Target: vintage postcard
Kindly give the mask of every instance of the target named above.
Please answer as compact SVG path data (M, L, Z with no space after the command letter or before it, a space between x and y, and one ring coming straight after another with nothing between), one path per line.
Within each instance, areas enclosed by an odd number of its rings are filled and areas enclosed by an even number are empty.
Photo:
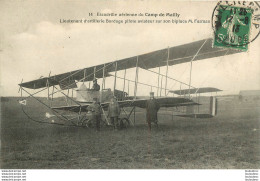
M54 1L46 0L7 1L3 0L0 4L0 28L1 138L1 159L2 179L15 178L26 181L26 169L243 169L243 179L256 179L260 165L260 51L260 1L166 1L145 0L123 1L115 0L109 1L79 0L75 1L63 0Z

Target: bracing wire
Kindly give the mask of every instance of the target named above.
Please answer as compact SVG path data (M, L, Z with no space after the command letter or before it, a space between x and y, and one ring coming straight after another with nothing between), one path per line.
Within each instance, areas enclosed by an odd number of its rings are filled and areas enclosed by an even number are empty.
M44 121L40 121L33 118L28 114L26 112L24 109L24 107L25 106L21 105L21 108L23 112L27 117L29 119L32 121L43 124L49 124L62 126L73 127L83 127L75 124L74 126L74 124L72 125L65 124L59 123L52 122L54 123L52 123Z

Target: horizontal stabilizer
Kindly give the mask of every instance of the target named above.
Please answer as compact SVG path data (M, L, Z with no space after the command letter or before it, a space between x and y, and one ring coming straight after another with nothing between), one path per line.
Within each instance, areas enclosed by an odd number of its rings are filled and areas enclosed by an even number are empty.
M210 87L204 87L202 88L186 89L180 90L176 90L170 91L168 92L173 93L179 95L191 94L200 93L206 93L215 92L219 92L223 90L221 90L216 88Z
M210 114L186 114L182 115L173 115L176 116L182 117L197 118L210 118L214 117Z

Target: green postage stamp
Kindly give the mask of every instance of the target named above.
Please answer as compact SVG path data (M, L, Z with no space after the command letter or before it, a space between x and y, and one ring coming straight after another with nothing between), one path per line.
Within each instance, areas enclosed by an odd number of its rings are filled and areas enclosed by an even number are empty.
M214 38L213 46L218 47L228 47L241 50L243 51L247 51L248 49L249 40L250 32L251 22L253 11L253 9L244 7L239 7L224 5L218 5L216 11L219 13L215 15L216 17L215 25L214 30L215 31Z

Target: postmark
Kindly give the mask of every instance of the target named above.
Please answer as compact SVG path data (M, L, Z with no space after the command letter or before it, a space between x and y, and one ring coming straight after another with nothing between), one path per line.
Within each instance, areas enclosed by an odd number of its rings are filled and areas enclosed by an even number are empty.
M236 49L243 51L248 51L248 45L252 42L259 36L260 32L260 26L259 28L260 20L260 7L258 2L240 2L238 1L230 2L224 1L226 2L219 2L215 8L213 12L212 19L212 25L214 32L214 36L213 47L231 48Z

